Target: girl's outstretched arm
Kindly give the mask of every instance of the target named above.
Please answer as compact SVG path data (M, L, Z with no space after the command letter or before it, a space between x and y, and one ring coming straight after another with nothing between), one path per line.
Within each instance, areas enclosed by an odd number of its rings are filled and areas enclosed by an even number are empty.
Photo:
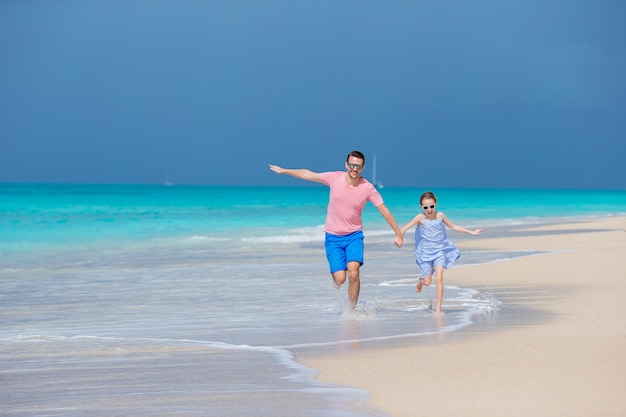
M470 230L463 227L459 226L456 225L447 218L444 213L440 212L439 213L439 214L444 224L449 227L449 228L458 232L467 233L467 234L476 235L480 234L483 230L484 229L480 229Z

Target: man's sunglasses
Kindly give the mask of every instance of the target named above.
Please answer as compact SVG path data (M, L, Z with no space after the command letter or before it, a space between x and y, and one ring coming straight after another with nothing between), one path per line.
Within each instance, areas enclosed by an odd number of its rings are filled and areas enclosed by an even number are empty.
M351 169L355 169L359 170L362 169L363 166L360 164L358 164L348 163L348 167Z

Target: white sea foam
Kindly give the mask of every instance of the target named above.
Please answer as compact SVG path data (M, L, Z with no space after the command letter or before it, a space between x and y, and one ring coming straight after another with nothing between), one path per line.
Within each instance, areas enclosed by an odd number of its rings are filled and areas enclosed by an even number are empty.
M194 235L190 237L193 240L209 241L213 242L228 241L229 239L225 237L220 237L201 235Z
M319 225L321 226L290 229L287 230L281 235L259 236L245 237L241 239L242 242L259 243L294 243L317 242L324 242L324 234L323 225Z

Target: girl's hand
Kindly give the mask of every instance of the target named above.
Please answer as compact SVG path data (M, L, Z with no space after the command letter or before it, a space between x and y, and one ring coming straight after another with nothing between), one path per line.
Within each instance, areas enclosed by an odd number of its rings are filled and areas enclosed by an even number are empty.
M478 235L484 230L482 229L477 229L473 231L470 231L470 234L474 235Z

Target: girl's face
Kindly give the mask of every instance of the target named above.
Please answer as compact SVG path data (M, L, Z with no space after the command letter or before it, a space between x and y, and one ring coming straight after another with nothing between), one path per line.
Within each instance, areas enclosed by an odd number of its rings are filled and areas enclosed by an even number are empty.
M421 206L424 211L424 214L428 217L432 216L434 212L436 207L436 203L434 199L428 198L426 198L421 201Z

